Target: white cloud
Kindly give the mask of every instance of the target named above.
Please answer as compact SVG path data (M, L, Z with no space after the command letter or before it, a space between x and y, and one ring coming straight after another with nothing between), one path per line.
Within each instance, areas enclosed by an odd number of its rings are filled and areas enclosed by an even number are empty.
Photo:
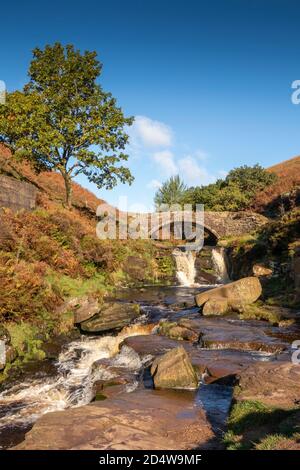
M178 161L178 165L179 173L188 185L199 185L208 184L216 179L208 173L207 169L199 165L195 158L191 156L186 156Z
M178 168L175 162L173 153L169 150L164 150L159 152L155 152L153 156L155 162L159 165L160 169L166 177L169 177L178 173Z
M151 119L145 116L136 116L133 126L129 129L131 140L147 147L168 147L172 145L173 137L173 133L171 128L162 122Z
M155 189L155 190L159 189L162 185L162 183L156 179L152 179L147 185L147 188L151 189Z

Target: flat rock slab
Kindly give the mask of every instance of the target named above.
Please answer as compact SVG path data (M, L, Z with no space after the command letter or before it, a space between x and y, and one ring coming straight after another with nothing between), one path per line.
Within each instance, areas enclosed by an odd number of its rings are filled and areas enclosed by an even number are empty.
M300 365L295 365L291 362L282 362L281 360L269 363L262 362L251 365L243 370L240 375L239 384L235 390L235 398L238 400L256 400L268 405L279 407L288 408L294 407L300 405Z
M288 334L288 328L282 328L274 327L265 322L257 321L251 321L235 320L220 318L210 318L200 317L196 319L187 317L181 319L178 323L179 326L184 327L191 330L199 335L200 344L204 347L211 348L228 348L232 349L262 351L270 353L274 353L282 351L290 346L290 342L286 338ZM293 329L293 338L297 333Z
M45 450L58 449L121 450L175 450L200 449L212 449L217 447L215 436L202 408L195 406L194 395L188 392L168 391L138 390L131 393L85 406L46 414L39 419L30 432L26 434L25 441L14 448L19 450L40 449Z
M91 318L81 323L81 329L85 332L93 333L97 333L114 330L119 330L124 327L128 325L140 315L140 309L137 304L129 303L112 302L104 304L101 308L101 311L95 315Z
M218 379L239 374L244 368L257 361L257 357L253 354L247 351L228 350L222 349L216 350L202 349L186 341L176 341L160 335L151 335L147 336L138 336L126 338L124 343L135 350L141 357L151 355L154 357L160 356L180 345L184 347L191 359L192 364L196 369L200 377L205 372L205 382L209 383Z

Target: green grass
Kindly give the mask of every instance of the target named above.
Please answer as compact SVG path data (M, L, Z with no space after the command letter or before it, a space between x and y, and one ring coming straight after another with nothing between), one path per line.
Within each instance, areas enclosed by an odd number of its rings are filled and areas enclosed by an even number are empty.
M50 272L46 277L47 281L51 284L53 290L63 297L65 298L76 297L82 297L86 295L93 294L97 294L101 295L105 291L112 287L108 285L107 286L106 277L104 274L100 273L95 274L92 278L87 279L81 278L71 278L70 276L59 274L55 272Z
M9 323L5 324L5 326L9 332L11 336L11 341L12 345L16 350L18 354L24 361L35 360L40 360L45 358L45 354L40 348L42 344L42 340L38 339L38 335L39 331L37 327L27 322L22 322L20 323Z
M284 435L280 434L271 434L265 438L258 444L255 447L256 450L273 450L277 448L279 443L282 443L282 441L288 441L288 440Z
M287 409L280 409L275 407L267 406L261 402L246 400L235 404L232 408L228 421L228 430L224 435L223 440L228 450L236 450L257 449L268 450L276 447L276 445L281 439L294 438L298 435L299 429L299 408Z

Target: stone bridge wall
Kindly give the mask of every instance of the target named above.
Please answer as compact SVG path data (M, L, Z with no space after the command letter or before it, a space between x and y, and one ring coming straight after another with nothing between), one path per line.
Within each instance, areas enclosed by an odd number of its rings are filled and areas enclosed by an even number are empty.
M11 209L16 211L21 209L30 210L34 209L36 205L36 199L37 189L32 184L24 182L8 176L0 175L0 207L7 207Z
M244 212L204 212L204 225L206 229L210 231L218 238L222 238L232 236L240 236L251 232L263 225L267 222L267 218L259 214L250 212Z
M233 236L239 236L247 234L254 231L259 227L265 224L268 220L267 218L259 214L251 212L218 212L204 211L204 229L212 234L216 239L220 239ZM171 225L176 220L181 220L176 218L176 214L180 213L161 213L161 215L155 214L158 219L157 223L155 225L155 230L152 229L151 234L154 234L155 239L160 239L161 233L161 228L164 226ZM187 213L187 220L192 220L193 224L202 223L201 217L197 220L194 213ZM151 214L148 214L148 220L150 220Z

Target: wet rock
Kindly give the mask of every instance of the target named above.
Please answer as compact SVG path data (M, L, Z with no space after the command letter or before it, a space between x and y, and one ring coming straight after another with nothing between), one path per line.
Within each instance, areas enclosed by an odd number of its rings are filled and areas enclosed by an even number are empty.
M97 361L102 370L102 375L104 378L98 380L93 384L93 388L94 400L96 401L114 397L123 393L127 393L130 389L137 381L140 377L137 377L136 373L129 371L125 368L119 367L112 367L110 361L103 359L104 360Z
M281 360L273 362L264 362L256 363L243 370L240 375L239 384L235 390L235 398L238 400L256 400L268 405L285 408L295 407L300 405L300 366L291 362Z
M261 351L272 353L279 352L289 347L290 338L294 337L298 330L286 328L282 329L272 326L267 323L258 321L246 321L229 318L219 318L215 317L209 318L205 317L195 318L183 317L178 322L173 324L193 332L199 337L199 342L202 347L216 349L222 348ZM168 335L168 330L164 331L160 325L159 332Z
M227 312L228 308L228 303L227 299L223 298L211 298L213 299L209 300L204 304L202 312L204 316L217 315L221 315Z
M91 333L95 333L113 330L119 330L130 323L140 315L140 309L138 304L113 302L111 303L106 303L101 307L101 311L90 319L81 323L81 327L82 331Z
M163 335L167 336L172 339L183 340L194 342L197 342L199 338L199 334L191 329L189 329L183 326L178 325L178 323L174 322L162 321L159 325L159 333Z
M94 315L100 311L100 305L98 299L86 297L81 300L79 305L78 307L74 312L74 323L80 323L85 321L89 319L94 316Z
M207 301L214 299L226 299L228 302L228 306L229 308L233 305L239 304L244 305L250 304L256 301L260 297L262 290L260 282L257 277L246 277L234 282L206 291L195 296L195 300L198 307L202 307Z
M49 340L44 342L41 346L41 348L44 352L47 359L58 359L59 355L63 349L69 342L80 338L80 333L78 329L74 327L73 329L66 334L61 334L53 337Z
M166 389L194 389L198 387L198 378L191 363L189 356L184 348L181 346L171 350L160 357L155 359L151 367L151 372L153 379L155 388Z
M147 269L148 265L147 261L144 259L140 258L136 256L129 256L123 266L123 269L126 274L133 280L141 282L145 280L145 270Z
M133 450L166 450L211 449L216 447L215 436L203 410L195 406L194 397L191 392L140 390L113 398L96 402L86 406L46 414L38 420L31 431L26 434L25 440L14 449L48 449Z
M156 335L148 336L136 336L124 339L124 343L136 351L142 358L150 355L154 358L159 357L180 345L185 349L189 356L192 364L197 372L199 378L204 378L205 383L210 383L220 379L233 377L238 374L246 367L255 362L258 358L256 355L248 351L242 351L226 349L210 350L206 349L202 349L186 341L178 341L170 339L164 336Z

